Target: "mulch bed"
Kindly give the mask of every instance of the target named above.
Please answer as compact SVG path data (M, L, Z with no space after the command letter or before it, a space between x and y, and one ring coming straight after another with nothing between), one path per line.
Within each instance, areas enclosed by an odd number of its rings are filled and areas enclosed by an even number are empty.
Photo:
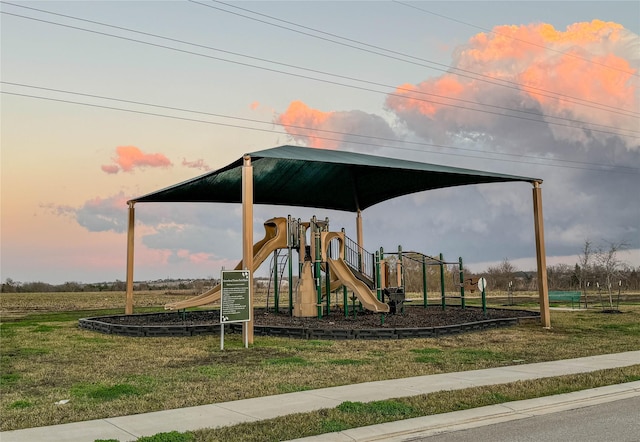
M430 306L426 308L414 306L410 306L401 314L387 314L383 315L367 311L357 312L356 317L350 316L345 318L343 310L334 310L320 319L316 317L306 318L289 317L287 309L278 314L258 308L254 310L254 325L259 326L294 327L328 329L344 329L348 330L380 328L386 329L403 328L438 327L478 322L497 319L520 318L535 318L540 316L538 312L509 309L487 309L486 316L480 308L470 307L463 309L456 307L448 307L444 310L439 306ZM98 319L102 322L123 325L136 326L149 325L158 326L211 325L219 324L219 311L214 309L209 311L196 311L157 313L151 314L107 316Z

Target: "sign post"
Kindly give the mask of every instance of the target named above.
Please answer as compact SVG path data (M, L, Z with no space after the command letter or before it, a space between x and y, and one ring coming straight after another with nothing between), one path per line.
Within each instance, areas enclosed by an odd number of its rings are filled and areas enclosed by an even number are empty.
M242 322L247 323L250 319L250 301L251 295L250 290L251 286L250 281L250 270L237 270L227 271L223 270L221 273L221 306L220 310L221 338L221 350L224 350L224 328L226 323ZM245 332L244 337L245 348L248 348L248 337Z
M482 294L482 307L484 316L486 317L486 294L485 290L487 286L487 283L486 278L482 277L478 279L478 281L477 285Z

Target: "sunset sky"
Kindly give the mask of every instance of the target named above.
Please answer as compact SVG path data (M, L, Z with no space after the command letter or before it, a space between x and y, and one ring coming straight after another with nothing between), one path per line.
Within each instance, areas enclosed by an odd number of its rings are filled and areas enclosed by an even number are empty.
M548 263L572 263L587 239L597 246L625 242L630 249L619 256L630 265L640 267L640 5L637 1L497 2L290 1L224 2L198 1L91 1L1 2L1 280L90 283L125 279L127 200L220 168L247 153L286 144L354 152L541 178ZM454 260L461 256L473 271L507 258L521 270L535 269L531 184L519 183L470 186L418 193L385 202L363 211L365 248L395 250L398 246ZM218 277L221 267L233 267L241 256L241 206L213 204L137 204L135 279ZM332 230L343 228L355 239L355 214L317 209L255 206L256 241L263 236L262 222L274 216L329 217Z

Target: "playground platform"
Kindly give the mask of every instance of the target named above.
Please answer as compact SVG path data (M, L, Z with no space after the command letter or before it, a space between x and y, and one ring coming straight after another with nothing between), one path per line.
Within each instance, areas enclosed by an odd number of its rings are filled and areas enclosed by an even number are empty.
M171 410L4 432L0 433L1 442L92 442L97 439L116 439L121 442L134 441L139 437L165 432L194 430L263 420L290 414L335 407L345 401L371 401L412 396L440 391L501 384L517 381L576 374L640 364L640 350L628 352L530 364L521 364L488 369L431 375L356 384ZM634 396L640 396L640 381L624 384L495 406L412 419L353 429L304 439L308 441L364 441L375 440L398 441L435 431L441 432L453 428L465 428L529 416L533 414L581 407Z

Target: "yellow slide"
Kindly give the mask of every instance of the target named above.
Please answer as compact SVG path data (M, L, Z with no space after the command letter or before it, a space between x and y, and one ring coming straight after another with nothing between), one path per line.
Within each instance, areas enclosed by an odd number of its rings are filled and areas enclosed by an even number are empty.
M287 247L287 219L282 217L269 219L264 223L265 231L265 237L253 245L253 267L250 271L255 271L269 256L272 252L278 249ZM220 300L220 285L217 285L209 290L195 297L186 300L165 305L165 310L175 310L182 309L210 304ZM243 267L243 261L240 261L234 270L241 270Z
M335 259L327 258L332 277L335 276L344 285L353 291L357 298L362 303L363 307L369 310L382 313L390 311L389 305L378 300L374 292L371 291L368 286L356 277L349 268L343 259Z

